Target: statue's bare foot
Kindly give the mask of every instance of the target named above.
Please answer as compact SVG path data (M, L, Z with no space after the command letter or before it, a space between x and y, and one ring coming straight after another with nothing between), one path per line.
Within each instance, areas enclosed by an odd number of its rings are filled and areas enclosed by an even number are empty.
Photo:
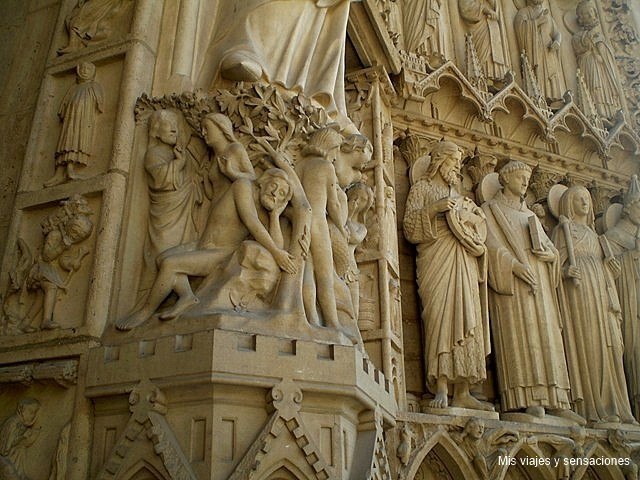
M179 299L171 309L164 313L159 316L160 320L171 320L176 318L182 314L186 310L194 305L199 303L199 299L194 295L187 296L181 297Z
M428 404L432 408L447 408L448 406L448 400L447 393L445 392L437 392L435 398Z
M52 320L51 320L42 324L42 329L44 330L48 330L59 329L60 327L60 325Z
M475 398L471 395L467 393L466 395L454 396L451 403L452 407L464 408L477 410L490 411L495 411L494 406L488 402L484 402L479 400Z
M74 167L71 163L67 165L67 177L71 180L82 180L86 178L86 176L77 172Z
M53 176L48 180L43 183L43 187L50 187L65 183L68 179L64 169L57 167Z
M572 422L576 423L581 426L585 426L587 422L585 419L576 413L568 409L550 409L547 411L550 415L563 418Z
M540 418L544 418L545 416L545 411L544 407L540 406L534 406L526 408L525 414L526 413L535 417Z
M149 319L149 315L143 310L139 310L130 316L116 321L115 324L116 329L123 331L127 331L132 329L144 323Z

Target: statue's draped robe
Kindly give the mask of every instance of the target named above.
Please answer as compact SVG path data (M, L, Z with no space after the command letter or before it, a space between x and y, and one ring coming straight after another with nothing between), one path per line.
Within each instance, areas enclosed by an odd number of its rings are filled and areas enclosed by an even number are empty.
M470 383L477 383L486 379L485 357L490 353L489 336L486 311L481 300L481 286L486 300L486 285L483 281L483 270L484 256L478 259L468 253L449 228L444 214L438 214L433 222L428 218L427 207L436 201L448 196L448 190L440 190L427 181L421 180L411 187L407 202L404 221L405 235L410 242L417 244L417 278L420 297L423 303L422 318L424 325L425 356L427 379L431 386L441 376L445 376L451 382L466 380Z
M76 84L68 90L61 103L58 114L62 122L62 126L55 154L56 165L64 165L71 163L86 165L91 154L94 130L98 113L103 111L104 96L102 86L93 80Z
M632 420L624 373L622 332L620 326L620 306L613 276L604 263L604 256L597 234L590 228L584 225L571 224L573 248L576 264L582 274L578 283L571 278L564 279L563 286L564 309L563 314L565 329L563 333L571 382L571 395L577 412L589 422L601 422L614 415L627 422ZM557 226L553 234L553 240L559 251L561 265L566 266L568 262L567 244L562 226Z
M614 254L621 263L622 269L621 275L617 280L618 291L621 305L623 324L624 364L631 402L636 418L640 418L640 282L640 253L636 251L636 238L638 227L632 224L627 218L623 218L617 225L607 231L605 235L608 239Z
M409 52L415 53L432 54L441 54L447 57L446 42L444 38L444 31L441 25L442 8L441 3L442 0L406 0L402 5L403 17L403 39L404 48Z
M577 58L578 64L598 114L605 119L612 119L621 107L621 103L618 86L615 77L617 65L610 47L602 40L596 40L594 30L583 30L573 35L572 44Z
M508 58L508 50L504 47L507 45L502 24L499 19L492 19L488 17L483 13L483 9L488 4L487 0L459 0L459 9L462 18L471 24L470 29L477 55L482 65L485 74L488 78L497 79L502 79L507 72L509 67Z
M545 21L539 26L538 19L534 18L534 7L528 6L519 10L514 21L514 25L519 51L525 51L542 91L547 98L554 99L561 99L566 88L559 63L557 51L553 51L548 48L553 40L553 36L557 31L557 27L550 13L545 14Z
M349 0L222 0L218 10L218 19L203 67L198 76L197 86L207 88L217 84L221 62L232 53L240 52L262 67L265 80L301 92L317 101L330 111L337 111L346 115L344 92L344 61L345 35L349 9Z
M483 204L482 208L487 217L488 234L486 243L489 259L489 296L490 313L502 407L506 410L513 410L536 406L565 409L569 408L569 392L570 388L562 337L557 291L560 279L559 260L548 263L541 260L531 252L532 243L528 225L529 217L535 215L524 205L513 205L499 192L494 199ZM537 290L535 295L530 286L513 274L513 267L516 261L530 265L537 280ZM545 246L558 254L536 218L541 236Z
M194 209L198 191L194 182L189 177L185 168L178 169L172 155L164 159L157 151L150 149L147 153L147 161L145 167L148 175L150 204L149 209L149 236L154 260L163 252L170 248L196 240L197 236ZM156 158L148 158L152 155Z

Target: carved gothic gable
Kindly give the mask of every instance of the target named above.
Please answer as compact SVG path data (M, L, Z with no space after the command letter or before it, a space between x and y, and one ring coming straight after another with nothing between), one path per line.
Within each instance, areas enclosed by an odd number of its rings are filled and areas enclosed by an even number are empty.
M96 478L101 480L137 478L138 472L154 471L163 478L175 480L198 480L178 442L171 427L164 416L167 410L163 393L148 380L141 382L132 392L129 398L131 416L120 437L114 446Z
M271 393L272 405L275 410L228 480L265 480L273 478L294 478L302 480L323 480L333 478L333 472L322 457L319 450L304 424L299 412L302 397L302 393L291 381L285 381L274 387ZM281 475L285 471L289 476Z

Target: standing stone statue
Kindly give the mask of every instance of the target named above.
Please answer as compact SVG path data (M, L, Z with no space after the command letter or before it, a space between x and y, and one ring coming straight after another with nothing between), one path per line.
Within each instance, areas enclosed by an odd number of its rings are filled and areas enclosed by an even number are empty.
M458 0L460 15L468 25L478 57L487 78L498 80L503 79L509 68L509 55L499 4L496 0Z
M611 47L606 43L598 25L599 23L596 7L592 0L581 0L576 7L577 20L580 30L573 35L572 43L577 59L577 63L598 113L602 119L611 121L622 107L616 77L617 65Z
M621 218L616 224L605 233L616 259L621 263L621 274L617 281L617 285L620 298L623 322L624 363L632 406L636 418L640 418L640 184L636 175L631 178L629 189L624 199L624 205Z
M406 50L411 53L416 53L429 56L436 55L446 56L446 43L444 37L445 32L442 19L442 0L407 0L402 4L403 18L403 43Z
M504 411L525 410L527 414L542 418L546 412L584 424L584 420L570 410L569 381L562 338L562 327L557 292L561 278L558 252L544 231L537 216L528 208L524 200L532 170L523 162L511 161L499 170L499 180L503 189L481 206L487 217L488 234L486 243L489 259L490 308L501 402Z
M216 84L220 77L234 81L255 81L262 78L268 82L281 85L288 89L300 91L308 97L313 98L329 110L346 114L343 84L345 39L350 0L307 0L285 1L250 0L223 0L219 2L217 20L204 65L199 75L198 84L205 88ZM277 31L273 26L277 20Z
M0 478L10 480L22 480L27 478L25 468L32 461L38 461L34 458L27 458L27 451L35 442L38 438L40 433L40 427L34 427L40 408L40 402L33 398L24 398L18 402L15 413L5 420L0 427Z
M590 193L584 186L573 186L566 190L561 198L559 207L560 223L553 232L553 240L559 252L564 284L563 295L566 305L563 334L571 383L571 393L577 412L590 423L634 423L628 397L624 373L622 335L620 328L620 306L613 276L620 274L620 264L613 255L605 257L599 238L593 228L594 216Z
M97 115L103 111L104 97L102 86L95 81L96 71L95 64L88 62L83 62L76 67L77 83L68 90L61 103L58 113L62 126L55 154L55 175L43 184L47 187L57 185L67 181L82 178L77 172L75 168L86 166L92 154L94 133Z
M179 131L177 114L167 109L153 112L149 121L149 146L146 153L144 164L147 175L150 199L149 214L149 235L152 257L155 261L158 255L170 248L193 241L196 237L196 227L193 210L196 200L196 185L190 176L187 164L187 153L177 144Z
M552 104L562 99L566 87L559 61L558 53L561 41L561 34L548 8L543 6L543 0L527 0L527 5L519 9L515 17L514 25L519 51L524 51L545 97Z
M423 305L422 316L425 344L424 349L427 380L430 387L435 386L435 399L430 403L435 409L448 407L448 388L451 383L454 387L451 406L474 409L493 410L492 406L476 399L469 394L469 386L486 380L485 358L490 351L487 311L481 300L482 293L487 294L483 269L485 249L482 237L464 229L453 230L450 219L462 205L468 205L461 211L483 225L485 220L481 210L470 200L462 198L457 190L460 175L461 151L455 143L441 140L431 151L431 161L424 174L412 185L407 200L403 225L406 238L417 245L417 278L420 297Z

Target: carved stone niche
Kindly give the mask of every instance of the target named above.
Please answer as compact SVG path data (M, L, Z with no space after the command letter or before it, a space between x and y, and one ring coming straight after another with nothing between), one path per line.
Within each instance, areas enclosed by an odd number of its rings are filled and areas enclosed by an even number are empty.
M52 480L62 480L67 478L67 456L73 406L76 392L75 387L77 380L77 360L52 360L10 365L0 367L0 383L2 391L0 398L0 478L7 479L20 478L48 478Z
M160 478L221 478L234 480L273 478L275 471L303 479L390 479L390 474L383 432L392 425L396 409L393 389L389 381L356 348L219 330L95 348L89 354L86 396L93 402L95 412L91 456L91 478L128 479L133 472L146 469ZM138 381L141 370L154 381Z
M0 314L1 335L12 336L27 333L42 333L59 329L77 328L81 326L89 285L88 278L92 263L90 259L93 250L96 215L99 210L98 199L94 198L89 199L77 194L44 208L24 210L17 236L16 246L9 269L9 280L4 292L4 300Z

